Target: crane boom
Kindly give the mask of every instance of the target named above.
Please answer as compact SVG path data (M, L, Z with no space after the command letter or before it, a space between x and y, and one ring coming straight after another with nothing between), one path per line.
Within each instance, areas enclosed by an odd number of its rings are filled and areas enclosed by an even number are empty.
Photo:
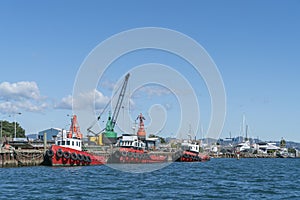
M124 98L126 89L128 82L128 81L130 74L128 73L125 77L124 82L123 80L122 88L120 86L117 90L117 91L109 101L103 110L97 118L92 124L92 125L87 128L88 133L91 133L96 136L103 132L107 127L102 130L98 133L95 133L95 132L91 130L94 125L99 121L102 115L106 110L111 103L113 98L117 93L120 89L121 88L121 89L117 103L115 107L113 115L111 119L111 125L112 131L116 123L117 118L119 114L120 109Z
M106 126L104 134L103 132L102 143L106 145L116 144L117 140L117 134L114 130L114 129L119 112L124 98L127 85L130 74L127 74L123 83L122 86L114 111L112 117L110 111L109 114Z
M128 73L125 77L121 90L119 96L117 103L115 107L114 112L112 118L112 123L113 127L115 126L122 104L125 94L126 89L127 87L128 81L130 74Z

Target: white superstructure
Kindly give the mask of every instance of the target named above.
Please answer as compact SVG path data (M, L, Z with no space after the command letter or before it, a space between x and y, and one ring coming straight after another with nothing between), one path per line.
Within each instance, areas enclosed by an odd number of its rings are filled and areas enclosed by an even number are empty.
M63 131L59 132L55 140L55 144L59 146L67 147L73 149L80 151L82 151L82 140L77 138L74 134L70 137L68 137L68 135L70 136L70 132L65 131L67 130L61 130Z

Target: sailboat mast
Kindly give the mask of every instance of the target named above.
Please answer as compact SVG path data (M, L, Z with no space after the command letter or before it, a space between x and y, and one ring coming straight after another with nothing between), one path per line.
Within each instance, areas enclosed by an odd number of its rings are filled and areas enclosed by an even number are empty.
M246 140L248 140L248 125L246 125Z

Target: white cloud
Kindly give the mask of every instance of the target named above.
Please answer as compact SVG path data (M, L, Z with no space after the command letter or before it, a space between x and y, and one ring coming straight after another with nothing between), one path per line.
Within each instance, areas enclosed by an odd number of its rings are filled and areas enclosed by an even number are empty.
M172 104L170 103L166 103L165 105L164 103L164 107L167 111L168 110L172 109Z
M74 106L78 109L85 109L90 106L94 106L96 110L97 109L100 109L108 103L110 98L104 95L99 91L95 89L95 90L85 93L80 94L77 98L73 99L74 98L70 95L61 99L61 100L55 107L55 108L60 109L72 109L72 105L74 102Z
M129 99L129 104L131 108L133 108L137 105L136 104L132 98Z
M105 96L100 92L97 90L95 90L93 95L93 92L89 94L93 96L90 96L91 99L95 97L95 104L95 108L98 109L102 107L108 103L110 99L109 97ZM94 95L95 93L95 96Z
M171 94L171 91L166 88L162 87L163 86L147 85L149 86L145 86L137 90L137 96L141 95L144 96L145 94L151 97L154 96L160 96L167 95Z
M14 104L11 103L13 102L1 102L0 105L0 109L1 113L6 113L4 114L9 113L15 113L19 112L19 111L18 107Z
M31 99L38 100L41 98L38 86L37 85L35 82L23 81L22 82L18 82L14 83L4 82L0 83L0 98L4 100L10 100L27 99Z
M106 80L100 83L101 88L105 88L111 90L113 90L114 89L116 85L115 82L112 82L108 80Z
M35 82L25 81L21 81L23 82L18 82L14 83L4 82L0 83L0 113L7 114L12 114L24 111L33 112L41 112L46 109L49 105L45 102L45 98L40 95L40 92L38 86Z
M47 103L43 103L39 104L34 102L32 102L29 100L24 100L22 101L14 101L0 102L0 112L6 114L11 114L18 113L22 111L35 112L41 112L49 106Z
M72 105L73 99L71 95L66 96L68 97L63 97L60 102L56 105L55 104L54 108L61 109L65 109L70 110L72 109Z

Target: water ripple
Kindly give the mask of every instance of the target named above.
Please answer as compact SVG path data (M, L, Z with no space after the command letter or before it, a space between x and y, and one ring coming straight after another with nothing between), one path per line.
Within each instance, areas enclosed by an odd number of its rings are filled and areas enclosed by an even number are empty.
M1 186L0 193L1 199L59 199L63 200L76 199L184 199L262 199L300 199L300 159L243 159L239 160L231 159L213 159L209 162L201 163L174 163L160 170L148 173L128 173L116 170L106 166L74 167L69 168L57 167L44 167L4 168L0 169Z

